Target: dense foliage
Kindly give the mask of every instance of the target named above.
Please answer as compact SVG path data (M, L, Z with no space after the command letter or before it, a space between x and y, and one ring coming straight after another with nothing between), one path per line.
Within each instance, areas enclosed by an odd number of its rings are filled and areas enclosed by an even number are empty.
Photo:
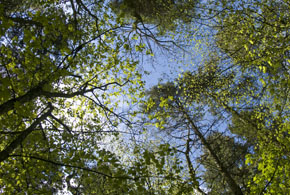
M0 147L1 177L0 182L1 192L19 193L24 191L30 194L37 193L52 193L65 189L65 185L73 193L78 192L111 194L130 193L135 194L134 189L143 189L145 180L137 181L142 177L148 177L148 173L135 173L136 166L122 165L117 155L107 150L106 145L121 130L117 128L120 122L129 123L126 115L117 106L120 102L119 95L134 94L134 98L138 97L138 89L143 87L143 83L137 70L137 61L132 57L135 53L142 52L143 42L138 41L143 29L133 30L131 25L116 21L105 2L92 1L4 1L1 4L1 63L0 70L1 74L0 139Z
M99 0L27 0L1 0L0 8L0 193L9 194L143 194L288 194L290 190L290 167L289 86L290 82L289 71L290 58L289 53L290 3L285 0L269 0L253 1L249 0L213 1L178 0L115 0L109 1ZM188 62L185 58L175 59L186 70L172 76L169 81L163 81L150 88L146 88L142 75L146 73L143 59L160 55L159 48L166 52L182 52L186 55L197 56L190 49L196 47L201 59L198 63Z

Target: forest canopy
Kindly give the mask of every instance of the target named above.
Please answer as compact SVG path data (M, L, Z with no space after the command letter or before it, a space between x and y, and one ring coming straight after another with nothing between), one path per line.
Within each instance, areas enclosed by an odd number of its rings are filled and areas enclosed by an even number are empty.
M290 194L290 126L289 122L290 58L289 54L290 4L287 0L230 0L204 1L190 0L30 0L0 0L0 191L4 194L145 194L185 194ZM158 61L166 62L167 58L169 63L162 67L173 74L152 76L160 65Z

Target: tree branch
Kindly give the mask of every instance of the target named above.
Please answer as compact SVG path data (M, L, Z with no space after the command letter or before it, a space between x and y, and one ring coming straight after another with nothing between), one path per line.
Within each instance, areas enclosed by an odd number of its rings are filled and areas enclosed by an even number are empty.
M25 94L16 98L11 99L0 105L0 115L1 115L13 109L16 102L20 102L18 103L23 104L39 96L40 96L42 89L42 87L41 87L43 83L40 83L37 87L33 88Z
M0 162L1 162L7 159L12 152L20 145L31 132L33 132L36 127L44 120L50 115L53 109L53 107L50 103L48 106L48 111L34 121L26 130L22 131L20 135L17 136L5 149L0 152Z
M11 20L16 23L18 23L22 25L34 25L39 27L43 27L43 25L39 22L31 20L18 17L14 17L4 16L6 18Z
M66 164L59 162L54 161L35 156L30 156L14 154L15 155L9 155L9 157L21 157L33 159L38 160L45 162L50 163L57 166L67 167L74 168L86 171L95 173L109 178L126 179L133 179L133 178L125 176L119 176L117 177L106 174L89 168L83 167L72 165Z

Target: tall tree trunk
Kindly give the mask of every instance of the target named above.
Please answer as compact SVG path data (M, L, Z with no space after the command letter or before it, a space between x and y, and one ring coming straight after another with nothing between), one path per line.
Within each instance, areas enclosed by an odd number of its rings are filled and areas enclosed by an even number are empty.
M204 136L200 131L199 129L192 120L192 119L186 111L183 105L179 104L179 108L180 107L182 112L189 123L189 124L196 134L205 148L209 151L210 155L212 156L220 170L220 171L224 176L230 188L235 195L243 195L243 193L241 189L234 179L233 179L231 175L225 167L213 149L207 141Z

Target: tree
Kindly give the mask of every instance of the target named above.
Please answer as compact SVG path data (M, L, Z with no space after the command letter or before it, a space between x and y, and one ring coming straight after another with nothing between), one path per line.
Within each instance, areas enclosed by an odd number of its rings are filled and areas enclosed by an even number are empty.
M220 144L216 143L211 143L211 138L207 136L207 132L215 132L222 131L217 129L221 120L221 116L217 115L210 115L209 107L216 109L215 106L221 103L216 101L216 91L222 90L222 87L228 87L227 82L232 82L233 78L226 74L220 75L217 67L210 67L205 71L192 73L186 72L183 77L178 80L176 85L173 83L166 83L152 88L148 93L148 101L143 108L147 113L149 119L152 119L151 123L156 124L156 127L165 132L174 139L178 139L178 151L185 155L185 160L188 166L188 172L195 189L204 194L199 183L202 182L198 177L195 170L194 163L192 160L191 153L198 147L197 143L199 143L213 161L214 168L225 180L231 193L242 194L247 189L243 188L237 181L241 178L234 178L235 172L233 171L235 168L229 166L230 161L224 160L230 158L229 156L225 157L220 150L214 149ZM232 159L233 163L238 160L242 161L243 159ZM213 100L217 103L208 103ZM233 155L230 153L225 153L225 155ZM235 149L238 149L239 144L237 144Z
M243 193L259 194L264 193L289 193L289 176L288 172L289 158L289 129L288 125L289 115L289 75L288 36L289 4L285 1L276 1L266 0L257 2L247 1L217 1L215 10L211 7L207 13L213 11L214 24L212 33L214 39L209 48L212 53L205 63L199 66L197 71L187 72L174 84L167 84L157 87L149 93L150 97L147 103L147 110L152 121L158 128L170 134L171 138L179 139L181 148L180 152L186 154L188 145L192 146L191 140L196 140L191 137L190 128L197 136L213 159L218 168L218 172L227 182L232 193L243 185ZM225 156L219 157L218 151L213 151L212 147L219 145L217 140L216 145L209 147L206 132L216 133L222 131L212 128L206 129L206 123L209 127L211 122L205 122L204 115L219 121L228 117L233 124L229 124L230 135L241 137L251 145L250 152L246 156L246 161L242 163L255 175L252 179L234 178L230 170L226 168ZM240 185L241 180L249 182ZM204 23L209 26L213 23ZM170 93L176 90L176 94ZM228 149L225 144L224 149ZM195 187L199 187L198 182ZM197 178L195 174L193 178Z
M251 194L272 193L287 194L290 188L289 161L289 45L289 3L283 0L241 1L176 1L158 0L136 1L57 0L37 1L2 0L0 6L0 164L0 193L48 194L61 192L66 186L71 193L126 194L207 194ZM164 138L156 144L149 142L121 149L124 143L117 145L116 139L120 138L121 129L135 127L132 122L138 111L123 112L121 105L138 103L143 97L144 83L138 70L138 55L145 53L152 54L153 50L151 44L155 43L159 46L169 46L170 40L164 34L172 36L184 35L186 44L199 25L212 36L201 50L207 50L205 59L197 67L185 72L177 79L154 87L148 91L146 100L140 107L145 116L142 122L154 125L147 130L157 130ZM185 25L191 32L181 30ZM196 38L207 36L200 33ZM116 147L109 148L107 144Z
M149 24L153 24L159 26L159 31L165 33L169 30L175 30L177 26L183 23L188 24L196 17L197 17L195 12L197 4L199 3L199 1L181 0L176 1L172 0L148 0L144 1L140 0L136 1L130 0L114 0L111 4L113 11L122 17L125 16L129 19L136 19L135 23Z
M251 184L251 191L254 193L287 193L289 190L289 175L283 171L288 170L289 160L288 156L289 152L288 143L288 123L289 111L288 107L289 103L288 99L289 83L289 65L288 61L289 57L288 46L289 38L288 34L289 28L289 3L285 1L276 1L267 0L263 1L252 2L248 7L246 4L234 4L230 6L227 13L218 17L216 41L217 45L223 53L231 58L234 67L241 67L243 75L250 70L254 70L254 75L259 78L261 93L257 96L258 102L249 117L243 109L239 110L240 116L234 116L236 119L241 120L247 119L248 123L256 134L255 142L257 143L255 154L249 155L247 162L258 165L258 170L253 180L256 185Z
M248 183L251 177L253 171L253 167L249 167L245 164L245 160L246 154L249 154L250 147L249 143L240 143L235 141L234 137L227 136L218 132L214 132L207 137L207 141L212 145L212 147L217 155L222 161L222 162L237 182L246 195L248 192L249 194ZM206 183L208 189L210 189L209 194L231 194L230 189L226 181L221 173L216 168L215 162L207 150L203 150L203 153L198 161L203 165L206 170L203 176L202 175L203 179Z
M138 97L137 91L144 85L136 68L138 63L126 53L141 52L145 44L136 41L139 36L130 24L117 22L111 14L110 9L106 3L101 1L94 1L69 0L65 1L2 1L0 7L0 16L1 22L0 33L1 37L0 72L0 161L1 165L0 176L0 191L4 193L14 193L25 192L29 194L39 193L48 194L63 190L65 181L73 181L80 185L78 190L82 191L83 181L86 181L86 188L90 188L87 182L94 177L99 178L98 182L105 182L104 193L120 193L114 187L124 184L124 190L129 179L134 182L137 178L116 162L119 158L103 148L108 136L117 136L119 131L118 127L119 123L129 124L128 117L118 109L119 94L133 94ZM76 193L78 189L71 185L71 191ZM100 162L106 161L105 166Z

